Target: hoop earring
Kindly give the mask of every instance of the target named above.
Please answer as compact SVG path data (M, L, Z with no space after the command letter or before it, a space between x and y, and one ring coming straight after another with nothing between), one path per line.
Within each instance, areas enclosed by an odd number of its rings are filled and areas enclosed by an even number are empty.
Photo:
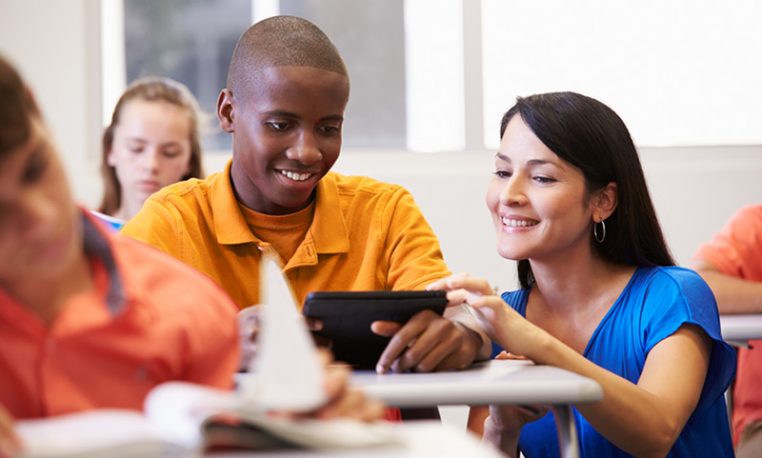
M596 242L600 244L603 243L606 237L606 229L605 222L602 220L599 222L594 223L593 230L593 234L596 241ZM599 223L601 226L601 230L599 235L598 227Z

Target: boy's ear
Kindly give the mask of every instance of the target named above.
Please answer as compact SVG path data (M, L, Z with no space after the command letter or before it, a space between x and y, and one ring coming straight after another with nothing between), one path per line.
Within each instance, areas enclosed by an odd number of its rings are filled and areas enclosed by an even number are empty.
M217 106L217 116L222 130L228 133L232 133L234 130L234 119L235 111L232 92L228 89L222 89L218 97Z

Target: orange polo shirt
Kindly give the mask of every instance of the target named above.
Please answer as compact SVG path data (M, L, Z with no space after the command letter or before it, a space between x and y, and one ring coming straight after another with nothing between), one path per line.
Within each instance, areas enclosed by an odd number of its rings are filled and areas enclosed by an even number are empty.
M352 177L330 172L318 183L313 218L308 230L283 269L301 305L309 292L320 290L398 290L421 289L427 284L449 274L436 237L409 193L401 186L383 183L366 177ZM123 233L152 245L210 276L226 291L241 308L259 303L259 281L260 247L270 247L268 241L260 240L251 229L233 192L229 162L224 171L213 175L204 180L189 180L164 188L146 201L142 210L123 229Z
M15 418L30 418L55 415L96 408L124 408L142 410L144 397L154 386L166 381L179 380L232 389L233 375L238 366L237 309L219 288L202 275L150 247L116 234L109 233L85 216L85 250L92 266L95 287L92 292L71 297L64 305L52 325L46 328L41 319L0 288L0 402Z

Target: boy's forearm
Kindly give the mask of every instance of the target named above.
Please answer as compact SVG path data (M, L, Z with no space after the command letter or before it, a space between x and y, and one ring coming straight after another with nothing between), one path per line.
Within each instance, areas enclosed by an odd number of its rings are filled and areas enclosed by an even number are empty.
M725 274L715 269L707 268L698 269L699 273L709 285L715 296L721 314L762 313L762 282L756 282L735 277Z

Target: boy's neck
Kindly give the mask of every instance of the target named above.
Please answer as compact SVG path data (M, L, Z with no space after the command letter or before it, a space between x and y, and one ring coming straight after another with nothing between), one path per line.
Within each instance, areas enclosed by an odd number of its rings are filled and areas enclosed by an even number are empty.
M63 273L60 277L48 280L37 278L31 278L26 281L17 281L9 291L26 309L38 316L47 327L51 326L65 303L73 296L91 291L94 286L93 276L86 256L83 251Z

